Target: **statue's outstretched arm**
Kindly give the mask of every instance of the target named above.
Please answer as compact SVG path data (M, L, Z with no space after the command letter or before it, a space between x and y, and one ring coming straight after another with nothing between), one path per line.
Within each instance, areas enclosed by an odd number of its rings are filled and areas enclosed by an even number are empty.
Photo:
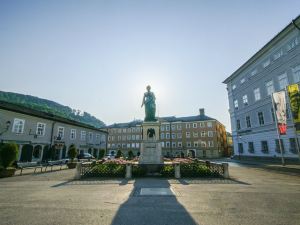
M141 107L143 107L145 100L145 94L144 94Z

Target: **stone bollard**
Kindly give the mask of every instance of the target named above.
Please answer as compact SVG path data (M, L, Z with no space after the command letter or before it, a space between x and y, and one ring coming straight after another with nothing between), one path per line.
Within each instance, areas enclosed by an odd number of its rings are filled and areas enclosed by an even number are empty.
M222 164L224 171L223 177L225 178L229 178L229 167L228 163L222 163Z
M77 162L75 175L75 179L79 180L81 177L81 170L82 166L80 162Z
M180 169L180 165L181 164L177 163L175 165L175 177L176 179L180 179L181 178Z
M132 177L132 165L130 164L126 164L126 173L125 178L127 179L131 179Z

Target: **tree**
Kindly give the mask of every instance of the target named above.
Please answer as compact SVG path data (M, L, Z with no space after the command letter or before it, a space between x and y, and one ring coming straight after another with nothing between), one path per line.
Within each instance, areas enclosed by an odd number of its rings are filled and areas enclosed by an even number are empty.
M134 155L131 149L128 153L128 158L130 159L134 158Z
M70 145L68 153L69 158L70 156L71 162L73 162L75 157L76 157L78 153L75 145L73 144L71 145Z
M121 150L118 150L116 156L116 158L119 158L124 155L122 154Z
M105 150L104 149L100 149L99 152L99 157L97 158L102 159L103 158L105 154Z
M0 149L0 155L1 163L4 168L6 168L12 165L12 164L17 158L18 152L18 148L16 144L14 143L6 143L2 145Z

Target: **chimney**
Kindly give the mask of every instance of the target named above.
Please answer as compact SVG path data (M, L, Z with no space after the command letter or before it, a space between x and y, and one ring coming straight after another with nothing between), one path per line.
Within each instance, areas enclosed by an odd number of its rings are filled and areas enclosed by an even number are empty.
M199 110L200 116L203 115L204 117L205 113L205 109L204 108L200 108Z

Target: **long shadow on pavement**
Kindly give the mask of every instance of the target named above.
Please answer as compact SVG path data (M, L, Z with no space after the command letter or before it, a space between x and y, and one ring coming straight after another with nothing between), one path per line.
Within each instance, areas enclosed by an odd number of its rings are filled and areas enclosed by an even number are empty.
M141 191L147 189L151 191L157 190L157 188L166 188L168 191L171 187L167 179L155 179L149 178L147 179L139 179L135 180L134 184L134 188L131 193L127 201L120 206L114 218L113 217L112 225L143 225L147 224L152 225L178 225L180 224L193 225L197 224L191 216L184 206L179 203L176 197L176 191L174 195L165 195L163 196L154 194L150 195L141 195Z

